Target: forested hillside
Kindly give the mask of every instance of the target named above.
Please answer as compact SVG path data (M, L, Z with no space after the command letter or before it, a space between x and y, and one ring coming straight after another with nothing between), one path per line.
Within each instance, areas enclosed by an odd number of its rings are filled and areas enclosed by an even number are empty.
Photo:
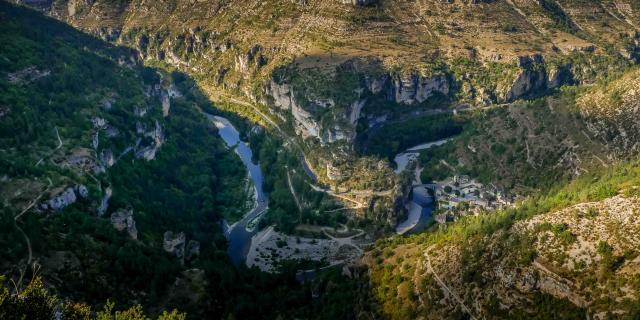
M640 133L640 1L631 0L303 0L204 1L84 0L0 0L0 275L0 312L24 313L33 297L45 300L43 312L74 311L81 317L110 317L113 311L173 317L239 319L637 319L640 314L640 219ZM236 140L228 144L218 135L231 127ZM229 262L237 238L241 253ZM223 116L229 125L212 116Z
M205 315L216 318L233 315L244 319L255 313L274 316L284 311L312 315L312 309L297 309L309 303L309 288L293 281L293 269L280 276L267 276L250 270L241 273L229 263L221 223L222 218L235 219L247 210L246 171L235 154L227 149L200 109L218 113L185 75L144 67L130 50L111 45L30 10L0 2L0 150L0 212L0 270L20 288L27 285L32 276L41 276L45 287L65 297L100 308L110 298L119 308L141 303L150 314L158 314L162 309L177 308L195 319Z
M400 183L391 172L389 163L379 160L426 136L438 137L459 132L454 127L445 130L404 122L409 118L470 109L474 110L544 96L565 85L592 85L628 68L638 60L640 43L638 3L627 0L578 1L574 0L545 1L523 0L474 1L400 0L350 1L329 0L289 1L186 1L154 2L135 0L117 1L15 0L20 3L37 7L50 15L111 42L135 48L143 60L153 63L160 61L191 75L211 99L247 117L270 118L262 121L276 123L302 146L308 162L322 183L337 189L384 193L378 197L364 197L368 205L353 214L392 227L403 214L389 204L401 202L403 192L387 192ZM492 160L487 167L472 171L483 179L507 176L499 185L518 193L538 184L528 176L514 171L522 166L498 168ZM572 171L575 166L567 160L557 171ZM552 158L572 157L566 147ZM494 148L499 154L504 143L496 141ZM392 135L376 137L388 130Z
M541 161L552 161L549 166L540 161L527 165L525 160L511 162L525 165L534 170L536 164L544 170L532 171L531 179L543 186L540 191L516 204L514 208L466 216L417 236L380 241L366 259L371 267L372 295L378 299L381 314L392 319L413 319L420 316L430 319L465 317L496 319L576 319L588 316L599 319L636 319L640 312L637 293L640 289L640 272L638 256L638 209L639 167L636 148L638 141L632 133L636 122L624 119L636 118L637 92L639 77L636 69L612 80L590 88L544 100L527 107L511 108L503 111L511 120L514 128L526 123L524 117L548 119L543 125L555 126L552 121L564 121L557 128L581 128L563 132L556 130L564 141L578 138L569 134L576 131L583 136L572 150L577 173L557 171L557 176L546 176L554 173L552 148L545 151ZM527 115L530 108L546 108L556 117ZM515 154L520 142L516 139L506 146L505 154ZM452 155L446 152L427 152L422 160ZM481 130L470 137L473 142L483 141ZM486 163L499 163L507 158L500 155ZM557 139L524 135L521 139ZM487 129L504 132L504 128L488 125ZM522 156L538 154L521 150ZM571 179L565 178L573 174L578 176ZM516 170L523 175L528 171Z

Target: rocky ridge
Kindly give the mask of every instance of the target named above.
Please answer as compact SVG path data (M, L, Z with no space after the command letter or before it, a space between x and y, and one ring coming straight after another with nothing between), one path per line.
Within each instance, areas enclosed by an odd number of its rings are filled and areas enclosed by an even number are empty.
M382 90L389 100L399 104L419 105L435 93L458 96L475 104L500 103L528 97L573 81L591 81L573 73L585 73L584 67L570 63L554 66L552 62L574 54L610 55L602 49L610 45L619 50L611 55L631 60L636 59L639 38L637 6L631 1L620 1L614 6L605 1L596 1L587 5L571 0L564 0L553 5L546 1L420 1L414 4L395 1L272 1L268 3L250 2L227 5L218 1L192 4L180 1L170 8L134 0L115 5L100 0L91 2L71 1L66 6L56 1L25 1L49 11L51 15L105 38L135 47L143 58L164 61L194 75L207 75L207 83L233 95L242 95L256 102L267 102L260 97L270 96L274 107L290 110L300 136L318 138L324 143L351 141L355 138L355 128L342 120L353 114L351 106L362 100L337 101L335 94L300 92L286 83L273 84L272 73L284 64L295 65L291 72L318 70L328 78L352 59L375 59L380 66L373 72L369 69L361 72L366 79L359 87L338 89L365 91L375 95ZM497 82L481 84L473 70L458 75L447 71L440 75L421 72L421 65L437 62L450 67L458 59L468 59L482 64L495 63L509 67ZM259 31L249 23L258 17L271 27L271 33ZM318 121L315 109L333 112L332 120ZM159 22L176 21L176 28L167 29ZM620 40L602 36L605 34L619 34ZM399 44L388 40L400 36ZM209 15L193 14L210 11ZM308 99L313 105L301 103ZM597 21L606 21L605 27Z
M405 271L408 283L408 289L402 288L407 282L403 282L398 288L398 299L416 314L433 314L437 318L450 319L455 314L465 314L479 318L496 319L525 315L533 310L541 310L540 306L530 304L544 294L553 298L544 302L547 309L559 308L556 314L572 317L566 312L570 310L598 319L607 319L607 312L614 310L621 315L633 315L638 299L638 278L640 274L640 265L637 233L640 226L637 213L640 203L638 198L619 195L600 201L579 204L519 222L510 230L501 230L468 243L445 243L427 248L411 244L397 246L385 263ZM407 299L406 294L415 294L421 303ZM398 314L390 313L391 318L400 318Z

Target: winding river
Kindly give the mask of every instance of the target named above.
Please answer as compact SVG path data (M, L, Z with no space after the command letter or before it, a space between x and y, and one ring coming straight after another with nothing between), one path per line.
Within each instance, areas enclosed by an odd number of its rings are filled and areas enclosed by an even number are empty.
M407 219L399 223L396 227L396 233L401 234L417 232L425 228L431 219L432 213L434 209L434 198L430 195L428 189L432 186L423 184L420 179L420 174L421 170L416 169L416 177L413 183L410 200L405 206L409 213ZM412 161L416 161L420 151L443 145L452 139L448 138L418 145L410 148L399 154L394 157L394 161L396 164L396 168L395 172L399 174L407 169L408 164Z
M234 265L239 266L243 264L251 245L252 236L257 232L256 227L261 216L266 212L268 205L268 198L263 189L263 174L259 164L253 163L252 158L253 154L247 143L241 140L239 133L229 120L223 117L206 114L207 118L217 127L219 134L227 146L233 149L247 169L255 191L255 207L240 220L230 225L225 221L225 235L229 243L228 253ZM411 200L406 206L409 212L407 220L398 224L395 231L401 234L414 232L423 229L430 221L433 208L433 198L427 192L428 186L421 184L418 171L418 176L412 188ZM452 139L444 139L415 146L397 155L394 160L397 166L396 174L405 170L409 162L416 159L420 151L445 144ZM306 171L312 179L316 176L305 166Z
M244 262L249 249L251 245L251 238L256 232L257 223L262 215L266 211L268 204L268 199L263 190L263 174L259 164L253 163L252 158L252 152L246 142L241 141L239 133L229 120L223 117L206 114L207 118L214 123L218 130L219 134L229 148L233 148L239 157L249 173L250 178L254 186L255 194L255 203L254 208L250 211L240 220L231 225L225 222L225 235L229 243L228 252L231 260L236 266L240 266Z

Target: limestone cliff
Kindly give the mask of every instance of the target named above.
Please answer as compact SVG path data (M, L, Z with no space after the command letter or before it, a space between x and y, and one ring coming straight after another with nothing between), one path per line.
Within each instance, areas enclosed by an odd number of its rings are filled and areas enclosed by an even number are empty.
M286 109L293 117L293 125L301 136L320 139L324 144L355 139L351 106L361 101L360 96L341 100L342 91L360 90L360 94L381 94L396 103L414 105L421 104L436 92L474 105L510 102L517 99L531 97L564 84L593 82L601 71L590 67L604 56L634 62L638 57L640 15L635 1L584 1L566 0L561 2L528 0L508 1L448 1L430 0L417 2L358 0L316 1L296 1L285 0L236 2L212 1L201 2L177 1L171 5L139 0L130 0L113 3L105 0L85 1L24 1L51 13L51 15L111 41L126 44L137 49L141 58L164 61L201 79L201 84L256 102L265 100L260 96L266 94L274 100L272 107ZM326 91L304 92L288 81L273 83L273 73L284 65L294 72L316 70L329 79L353 59L377 60L377 67L356 70L364 79L359 86L346 88L339 82L326 82L323 87L333 87ZM475 68L461 67L460 61L470 61L481 67ZM366 103L358 114L367 109ZM581 56L579 60L566 57Z

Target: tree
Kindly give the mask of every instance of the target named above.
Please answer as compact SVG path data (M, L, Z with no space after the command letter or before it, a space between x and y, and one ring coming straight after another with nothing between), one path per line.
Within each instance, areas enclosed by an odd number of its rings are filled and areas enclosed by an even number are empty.
M24 319L37 320L48 320L58 318L69 320L87 320L92 319L91 314L91 308L86 304L71 302L63 302L57 296L50 294L39 277L34 278L24 289L12 295L4 284L6 279L0 275L0 319L7 320L20 320ZM151 318L146 316L141 306L137 305L131 307L123 311L114 311L115 304L108 300L103 310L96 313L95 320L150 320ZM185 320L187 315L174 310L170 312L165 311L155 319L159 320Z

